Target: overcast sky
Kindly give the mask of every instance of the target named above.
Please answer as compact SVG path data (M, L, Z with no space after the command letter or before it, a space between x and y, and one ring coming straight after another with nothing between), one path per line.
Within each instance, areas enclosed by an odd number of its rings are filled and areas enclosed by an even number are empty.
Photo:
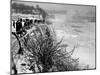
M89 6L79 5L65 4L59 4L55 3L57 4L53 3L46 3L40 2L36 2L32 1L34 2L22 1L16 1L16 3L20 3L32 6L34 6L38 5L42 8L46 10L50 10L63 11L61 10L68 12L66 11L71 11L73 12L70 12L72 15L74 10L75 11L81 13L82 16L82 14L85 15L83 14L89 12L89 14L84 14L86 15L90 16L88 15L93 16L95 16L95 6ZM15 2L14 0L13 2Z

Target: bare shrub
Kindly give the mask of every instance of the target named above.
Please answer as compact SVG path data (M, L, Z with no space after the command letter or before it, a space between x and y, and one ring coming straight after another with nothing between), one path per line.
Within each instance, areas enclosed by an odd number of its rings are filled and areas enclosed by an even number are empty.
M28 60L29 60L29 64L28 64L30 68L28 69L34 71L35 73L35 67L34 65L36 64L38 68L39 72L43 72L56 71L67 71L74 70L78 70L78 59L73 59L71 56L73 53L75 49L75 47L69 52L68 52L65 50L64 49L66 48L61 45L62 40L58 42L56 42L54 41L52 36L51 33L48 37L46 34L42 34L40 31L41 35L39 36L34 35L33 37L29 38L25 37L27 38L24 38L24 45L27 52L27 56L29 57ZM48 28L48 33L50 33L50 31ZM56 70L53 68L54 66L56 69ZM41 68L42 66L42 70Z

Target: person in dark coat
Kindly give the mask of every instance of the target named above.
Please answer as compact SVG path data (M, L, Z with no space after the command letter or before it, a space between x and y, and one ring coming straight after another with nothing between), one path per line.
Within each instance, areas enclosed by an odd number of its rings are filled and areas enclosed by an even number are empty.
M13 20L13 26L15 29L15 20Z
M31 20L27 19L26 20L24 24L25 28L28 29L29 29L30 21Z
M21 19L17 21L16 24L16 33L19 35L21 35L22 30L21 32L22 26L22 19Z
M33 20L31 18L30 23L31 24L33 24Z

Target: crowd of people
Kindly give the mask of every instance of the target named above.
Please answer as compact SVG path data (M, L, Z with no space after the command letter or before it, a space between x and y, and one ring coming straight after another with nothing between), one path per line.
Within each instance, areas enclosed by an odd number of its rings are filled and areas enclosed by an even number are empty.
M26 34L27 31L25 31L31 28L31 27L37 24L44 23L46 21L42 20L36 19L35 20L26 18L27 19L18 18L18 20L17 21L13 20L12 25L15 29L16 30L16 34L20 37L21 37L25 34Z

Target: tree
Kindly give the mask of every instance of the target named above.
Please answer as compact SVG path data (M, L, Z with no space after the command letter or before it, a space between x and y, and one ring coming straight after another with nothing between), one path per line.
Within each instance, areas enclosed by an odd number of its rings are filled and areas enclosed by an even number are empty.
M63 50L66 48L61 45L62 39L61 41L57 43L53 40L52 35L48 36L43 37L45 36L43 35L42 34L40 31L41 35L40 36L36 36L36 34L34 37L28 38L28 39L29 40L25 41L26 39L24 39L24 45L26 49L27 52L28 50L27 57L29 57L29 63L30 61L29 67L30 65L30 70L35 71L35 67L32 67L36 64L32 64L35 62L39 69L39 72L49 72L51 68L51 71L53 71L52 68L54 65L57 69L57 71L66 71L73 70L77 70L78 68L77 66L73 65L73 63L77 63L78 65L78 59L73 59L71 56L73 53L75 49L75 47L71 50L73 51L67 52L66 49L64 53ZM49 33L50 33L49 29L48 32ZM42 70L41 68L42 66Z

